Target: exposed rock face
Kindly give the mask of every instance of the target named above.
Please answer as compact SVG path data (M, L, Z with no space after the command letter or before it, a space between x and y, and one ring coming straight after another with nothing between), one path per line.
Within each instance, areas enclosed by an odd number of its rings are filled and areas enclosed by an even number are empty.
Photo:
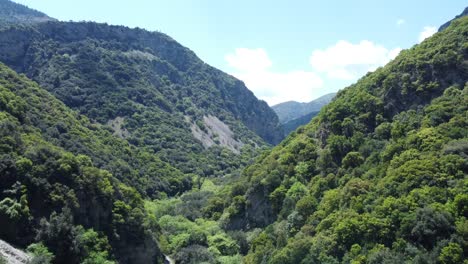
M4 257L2 258L5 259L7 264L24 264L28 263L31 259L31 256L30 256L26 253L20 250L15 248L9 244L2 240L0 240L0 257Z
M234 139L235 136L231 129L223 122L216 117L211 115L203 116L203 125L201 129L197 124L193 123L191 125L191 130L194 137L200 141L201 141L204 147L208 148L214 145L218 145L226 147L235 153L240 153L240 149L245 144L242 142Z
M137 29L94 23L82 23L50 21L46 23L38 23L30 27L7 27L0 35L0 60L18 72L23 73L39 83L68 105L87 115L95 105L89 105L89 98L101 98L103 91L107 94L122 91L130 92L142 86L155 88L155 95L139 98L134 102L146 107L151 106L150 100L155 97L159 100L158 105L163 111L172 112L181 110L174 107L178 104L185 109L191 106L208 114L227 117L234 122L240 121L246 127L271 144L279 143L283 136L276 114L265 102L257 99L244 83L225 73L204 63L189 49L181 45L165 34ZM101 105L101 107L117 108L126 104L129 98L125 97L111 106ZM105 121L116 118L115 114L104 117ZM83 67L81 59L90 60ZM98 80L91 75L99 77L99 87L94 82ZM91 116L91 118L100 118L100 116ZM138 83L138 87L133 86Z
M115 135L121 138L125 138L129 136L129 132L123 126L125 119L122 117L119 116L114 119L108 121L107 124L109 126L114 130L114 135Z

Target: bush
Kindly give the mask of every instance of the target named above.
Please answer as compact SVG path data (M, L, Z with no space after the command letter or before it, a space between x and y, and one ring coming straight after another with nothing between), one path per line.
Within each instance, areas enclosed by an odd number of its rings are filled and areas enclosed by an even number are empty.
M30 262L30 264L51 264L54 259L54 254L51 253L48 248L41 243L36 243L38 244L32 244L27 248L27 252L31 254L33 257Z

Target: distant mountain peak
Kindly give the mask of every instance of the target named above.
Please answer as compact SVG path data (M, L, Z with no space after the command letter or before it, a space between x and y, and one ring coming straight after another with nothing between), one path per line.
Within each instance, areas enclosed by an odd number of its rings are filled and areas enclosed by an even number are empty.
M322 107L330 102L337 93L329 93L309 102L303 103L298 102L294 101L289 101L278 104L270 107L275 111L278 116L280 123L284 124L288 122L302 117L308 115L313 112L318 112Z

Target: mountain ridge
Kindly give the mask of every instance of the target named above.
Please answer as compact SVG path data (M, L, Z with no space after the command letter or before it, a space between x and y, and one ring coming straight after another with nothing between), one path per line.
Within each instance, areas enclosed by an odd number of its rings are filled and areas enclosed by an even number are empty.
M451 23L453 21L464 16L468 16L468 7L466 7L462 13L456 16L456 17L440 26L438 30L438 32L439 32L447 28Z
M41 12L30 8L26 6L19 4L9 0L0 0L0 26L7 24L31 24L49 21L53 21L57 19L52 18Z
M192 170L208 155L214 156L222 150L221 142L207 149L192 134L190 127L194 124L202 130L206 125L203 118L210 115L215 116L227 125L233 132L236 140L240 139L247 148L266 145L255 133L263 137L267 142L276 143L283 137L276 115L265 102L257 100L251 91L246 88L242 82L204 63L191 51L164 34L137 29L86 22L46 22L27 27L10 27L3 30L0 39L0 60L36 81L68 105L100 123L106 123L118 117L124 119L123 126L129 133L128 140L133 144L150 148L160 153L162 159L187 173L211 174L211 171L201 172ZM227 166L218 162L211 165L218 171ZM197 151L187 153L192 146ZM192 154L202 152L206 155ZM184 156L176 159L182 152ZM153 127L157 121L158 128ZM144 137L147 143L141 142ZM192 124L186 122L191 119Z
M307 103L302 103L294 101L289 101L277 104L271 107L277 114L281 124L284 124L292 120L302 117L311 113L312 112L318 112L322 107L330 102L337 93L329 93Z
M21 73L0 62L0 231L0 238L27 251L34 263L162 263L164 259L184 263L306 264L313 263L341 264L420 263L459 264L468 259L468 175L468 16L450 21L448 27L398 55L395 59L340 91L321 109L285 123L283 127L312 120L293 131L275 147L270 148L265 138L274 143L281 138L278 118L270 108L255 98L242 82L204 63L191 51L166 35L139 29L88 22L66 22L0 23L0 59Z

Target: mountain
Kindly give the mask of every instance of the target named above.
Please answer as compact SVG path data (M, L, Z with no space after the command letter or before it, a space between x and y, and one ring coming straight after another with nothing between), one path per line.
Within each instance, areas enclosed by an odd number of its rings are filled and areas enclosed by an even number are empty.
M55 263L116 263L154 263L164 259L156 240L159 230L153 216L145 210L143 196L136 190L121 181L153 191L164 191L169 176L170 183L176 185L179 173L150 154L137 150L126 142L115 137L101 125L91 123L88 119L71 110L49 93L27 78L19 75L0 63L0 191L0 238L22 248L28 247L28 251L38 258L31 263L49 263L52 257Z
M445 23L441 26L439 27L438 32L439 32L447 28L451 23L453 21L459 18L464 16L468 16L468 7L466 7L462 13L458 15L453 19Z
M340 91L332 102L321 109L320 113L307 125L294 132L279 145L259 157L258 161L245 170L241 179L230 188L229 204L220 219L222 225L229 230L243 230L250 241L244 263L463 263L468 257L467 219L468 126L468 16L452 21L447 28L408 50L404 50L392 61L385 66L365 75L356 83Z
M235 178L244 166L251 163L258 153L281 140L282 134L276 114L262 101L257 100L242 82L204 63L191 51L161 33L104 24L60 22L8 1L1 1L4 7L0 22L0 60L9 66L0 64L0 223L0 238L28 251L35 263L78 263L160 263L165 259L162 251L169 252L162 233L167 231L166 218L154 216L161 211L152 209L156 201L184 200L191 196L182 194L201 187L205 177ZM190 250L187 239L222 250L224 241L216 238L229 238L224 231L217 229L216 233L197 233L174 242L183 253ZM200 213L184 205L184 212Z
M295 119L289 121L283 124L282 125L284 133L286 136L290 134L290 133L294 131L299 127L308 124L312 119L314 117L319 113L317 110L316 112L312 112L310 113Z
M23 5L15 3L9 0L0 0L0 26L4 26L6 24L29 24L50 21L56 20L49 17L45 14L35 10L29 8Z
M468 257L468 190L467 186L468 156L468 17L462 17L451 22L447 28L408 50L404 50L392 61L339 92L308 124L297 129L276 147L270 148L268 143L278 143L282 133L277 116L264 102L258 101L242 82L205 64L192 52L164 34L97 23L45 21L11 23L0 20L0 69L0 248L0 253L14 250L3 241L23 250L32 257L31 263L161 263L166 260L184 263L464 263ZM16 11L4 17L15 17Z
M295 119L300 118L313 112L318 112L321 108L329 103L334 97L337 93L329 93L314 100L310 102L306 103L301 103L294 101L290 101L278 104L271 107L275 112L278 116L280 123L284 124Z
M260 101L245 86L242 82L204 63L191 51L162 33L89 22L66 22L50 21L26 26L11 25L0 30L0 60L16 71L25 75L35 81L71 108L88 117L92 122L107 124L114 133L137 147L156 153L161 160L170 164L185 173L207 176L219 176L235 172L243 165L247 164L262 148L279 142L283 136L277 117L264 101Z

